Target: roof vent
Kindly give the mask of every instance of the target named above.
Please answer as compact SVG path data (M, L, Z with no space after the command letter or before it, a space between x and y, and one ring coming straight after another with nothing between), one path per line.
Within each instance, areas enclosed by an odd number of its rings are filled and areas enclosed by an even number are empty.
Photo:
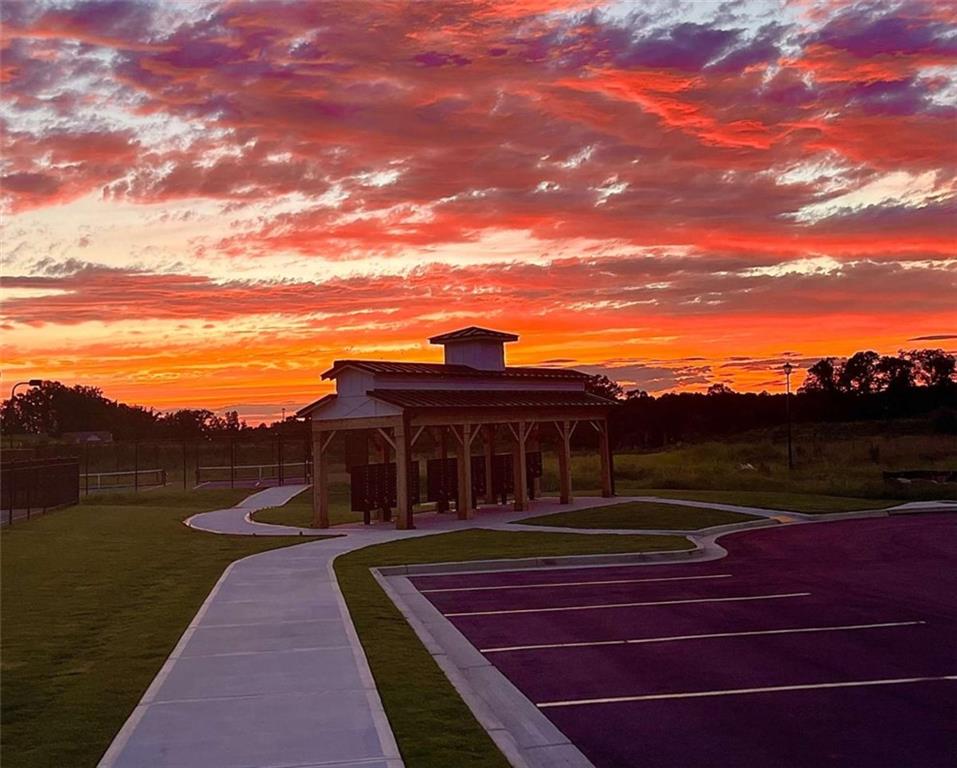
M430 343L444 346L446 364L466 365L481 370L505 370L504 343L518 341L518 335L501 332L474 326L464 328L429 338Z

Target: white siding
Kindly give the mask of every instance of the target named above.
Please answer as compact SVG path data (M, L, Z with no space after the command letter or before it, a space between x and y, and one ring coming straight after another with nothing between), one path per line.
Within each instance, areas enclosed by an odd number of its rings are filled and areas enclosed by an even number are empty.
M339 419L380 417L401 415L402 410L396 406L378 401L365 395L358 396L339 396L327 405L321 407L312 414L313 421L321 421Z
M445 363L450 364L462 364L482 370L503 370L505 366L504 345L501 341L489 340L471 340L447 343L444 345Z
M340 372L336 379L336 390L340 397L345 396L361 396L375 387L373 374L354 368L346 368Z

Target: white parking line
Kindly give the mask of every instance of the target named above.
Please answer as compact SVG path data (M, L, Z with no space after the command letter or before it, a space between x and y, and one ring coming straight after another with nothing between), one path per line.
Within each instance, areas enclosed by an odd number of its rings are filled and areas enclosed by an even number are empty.
M512 589L524 589L554 587L562 587L586 585L602 585L636 583L681 581L726 578L731 577L731 574L717 574L713 575L632 579L544 583L507 585L425 589L419 590L422 594L432 593L497 590Z
M712 697L806 690L905 684L936 681L957 681L957 675L946 675L944 676L870 680L778 686L679 693L670 693L604 698L543 702L536 705L540 708L550 708L572 706L630 702L674 699Z
M699 634L631 639L528 645L498 647L479 649L483 653L493 653L583 647L589 647L670 642L676 641L766 635L853 630L921 625L926 621L904 621L867 624L794 628Z
M811 592L800 592L798 593L786 593L746 596L715 598L707 598L619 603L539 608L495 610L443 613L447 617L455 617L516 614L589 610L616 608L666 605L750 601L791 598L809 596Z

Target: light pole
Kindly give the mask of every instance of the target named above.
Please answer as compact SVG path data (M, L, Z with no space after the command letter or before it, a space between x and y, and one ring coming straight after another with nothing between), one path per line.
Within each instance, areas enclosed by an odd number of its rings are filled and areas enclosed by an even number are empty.
M29 379L31 380L18 382L13 385L11 392L11 401L15 396L17 388L24 385L33 387L40 386L44 383L42 379Z
M787 434L788 469L792 471L793 467L792 438L791 415L790 398L790 376L793 370L793 366L787 361L783 367L786 378L786 410Z

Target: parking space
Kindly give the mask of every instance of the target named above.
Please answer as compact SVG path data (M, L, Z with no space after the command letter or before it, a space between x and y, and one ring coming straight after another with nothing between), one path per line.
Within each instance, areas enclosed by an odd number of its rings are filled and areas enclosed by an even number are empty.
M957 518L944 514L788 526L740 533L721 540L730 553L721 560L697 564L550 569L414 577L413 583L497 668L598 766L911 766L952 766L957 756L957 567Z

